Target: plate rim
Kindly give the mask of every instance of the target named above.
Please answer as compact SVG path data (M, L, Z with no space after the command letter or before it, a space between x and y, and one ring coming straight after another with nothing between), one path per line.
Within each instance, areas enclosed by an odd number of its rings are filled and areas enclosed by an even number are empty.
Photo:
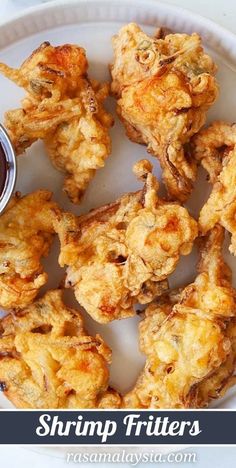
M209 32L211 32L220 39L227 37L231 41L236 41L236 34L230 30L207 17L198 13L192 12L190 9L167 3L163 0L51 0L46 3L42 3L25 8L21 11L13 15L7 20L0 21L0 31L10 27L12 27L23 20L28 20L33 17L38 13L47 12L64 9L70 6L77 6L80 4L85 6L95 4L113 5L113 7L118 6L129 6L132 4L135 6L143 7L147 10L149 6L156 8L160 8L176 15L180 14L180 16L185 17L202 26ZM0 49L8 46L2 45ZM21 38L17 38L19 41Z

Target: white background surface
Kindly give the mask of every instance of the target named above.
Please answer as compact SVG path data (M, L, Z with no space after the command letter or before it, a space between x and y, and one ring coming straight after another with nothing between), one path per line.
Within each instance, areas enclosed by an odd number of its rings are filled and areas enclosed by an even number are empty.
M192 11L207 17L236 33L235 19L236 17L236 0L170 0L169 3L192 10ZM5 468L21 468L42 467L46 468L63 467L68 466L65 460L56 458L43 454L36 453L32 450L18 447L0 447L0 465ZM209 468L213 466L216 468L220 467L229 468L235 466L236 452L236 447L220 448L221 447L211 448L202 448L190 449L197 452L197 463L193 464L185 464L186 467ZM35 0L0 0L0 21L2 22L24 8L43 2ZM181 466L185 466L181 464L171 464L172 467ZM118 464L114 465L118 468ZM5 430L2 427L0 430Z

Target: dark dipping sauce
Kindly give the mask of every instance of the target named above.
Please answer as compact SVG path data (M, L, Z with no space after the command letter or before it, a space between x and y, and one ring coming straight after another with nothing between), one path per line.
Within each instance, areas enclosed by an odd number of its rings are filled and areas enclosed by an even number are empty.
M2 145L0 142L0 198L2 194L4 189L7 175L7 163L5 153Z

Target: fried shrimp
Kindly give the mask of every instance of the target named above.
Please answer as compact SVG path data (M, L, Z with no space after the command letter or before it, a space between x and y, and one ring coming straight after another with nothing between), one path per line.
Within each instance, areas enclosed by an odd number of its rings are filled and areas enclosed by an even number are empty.
M196 162L191 158L186 145L192 136L198 132L205 122L207 109L214 103L218 94L218 89L215 78L216 67L213 61L203 50L200 37L196 34L167 34L164 38L147 36L134 22L123 27L113 39L114 57L114 62L111 67L112 85L112 93L117 99L117 112L125 126L127 135L132 141L147 145L148 151L159 159L163 172L163 178L170 196L184 202L191 192L196 176Z
M221 251L224 237L224 229L218 225L202 241L200 248L201 255L196 280L191 284L176 293L164 296L161 300L153 303L147 307L144 320L140 324L140 349L147 357L146 364L135 386L124 398L124 406L132 408L193 408L207 406L211 399L221 397L228 387L235 383L234 373L236 353L236 301L235 291L231 285L231 271L224 262Z
M24 88L27 94L23 100L21 108L8 111L5 115L5 123L15 148L17 154L21 154L38 139L44 140L50 158L55 167L65 173L64 189L73 203L78 203L97 169L102 168L110 152L111 144L108 130L113 122L112 116L105 111L102 104L109 92L108 84L100 84L94 80L89 80L87 73L88 65L84 49L75 45L51 46L49 42L45 42L17 69L11 68L4 64L0 63L0 72L13 81L19 86Z
M120 407L120 398L118 393L108 387L109 373L108 368L111 358L111 351L99 335L89 336L84 328L82 318L78 311L66 307L62 301L62 292L58 290L46 292L44 297L16 314L10 314L1 320L0 325L1 330L0 347L0 382L5 394L17 408L101 408Z
M40 287L46 283L47 279L47 275L40 262L41 258L47 255L51 244L54 232L53 223L53 216L59 216L60 211L56 203L51 200L51 192L44 190L39 190L21 198L17 194L11 201L4 212L0 217L0 306L7 309L12 308L21 308L32 302L36 296Z
M77 218L73 214L64 213L56 223L55 228L59 235L61 246L59 261L61 266L67 266L66 286L73 288L78 301L95 320L102 323L134 315L134 304L138 302L144 304L151 301L167 287L166 279L175 268L181 255L188 255L192 248L193 242L197 235L197 224L185 208L175 203L167 202L158 197L158 182L152 174L152 165L146 160L142 160L134 166L134 172L144 183L144 189L134 193L128 193L113 203L92 211L88 214Z
M195 136L192 142L193 154L208 172L210 181L213 185L212 191L209 198L200 211L199 222L200 231L204 236L216 223L220 223L225 229L231 233L231 243L229 250L236 256L236 180L236 124L231 125L218 120Z

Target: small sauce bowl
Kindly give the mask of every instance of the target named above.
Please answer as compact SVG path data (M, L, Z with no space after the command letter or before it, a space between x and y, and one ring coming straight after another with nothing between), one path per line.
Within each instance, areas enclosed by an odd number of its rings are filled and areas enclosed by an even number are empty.
M0 214L2 213L9 201L13 193L15 185L17 172L16 157L14 149L10 139L4 127L0 123Z

